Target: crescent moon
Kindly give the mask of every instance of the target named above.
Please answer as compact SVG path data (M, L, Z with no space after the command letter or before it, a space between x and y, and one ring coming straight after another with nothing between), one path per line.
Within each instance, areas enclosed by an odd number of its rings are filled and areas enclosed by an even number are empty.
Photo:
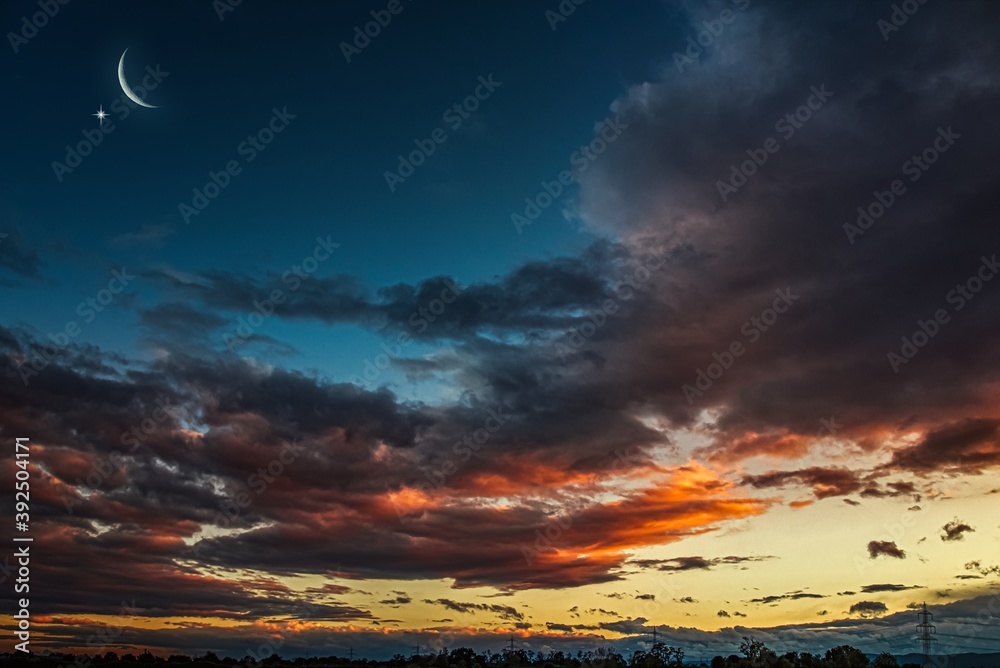
M125 56L128 49L123 52L118 67L118 76L120 84L127 97L140 106L153 109L158 107L146 103L135 93L129 85L125 77L124 64Z

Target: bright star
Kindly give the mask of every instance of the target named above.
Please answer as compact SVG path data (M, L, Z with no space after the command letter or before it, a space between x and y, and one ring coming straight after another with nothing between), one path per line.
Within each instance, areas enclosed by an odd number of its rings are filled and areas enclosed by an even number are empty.
M103 109L103 105L101 105L99 111L92 115L98 118L102 125L104 120L108 115Z

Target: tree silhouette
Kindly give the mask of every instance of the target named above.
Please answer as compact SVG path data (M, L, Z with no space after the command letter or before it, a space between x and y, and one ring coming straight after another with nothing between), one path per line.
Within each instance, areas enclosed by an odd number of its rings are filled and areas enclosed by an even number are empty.
M886 653L882 653L873 660L871 664L871 668L899 668L899 665L896 659L892 654Z
M844 645L827 650L825 657L831 668L868 668L869 662L866 655L858 649L848 645Z
M777 655L762 643L751 637L743 637L743 641L740 645L740 651L754 668L758 668L762 666L769 666L777 664Z

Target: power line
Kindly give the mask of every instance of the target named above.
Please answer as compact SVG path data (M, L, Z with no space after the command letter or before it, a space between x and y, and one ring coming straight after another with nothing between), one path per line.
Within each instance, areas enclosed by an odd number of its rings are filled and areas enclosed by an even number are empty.
M886 643L908 641L912 641L912 636L908 633L902 635L872 638L867 640L851 640L852 644L862 645L861 644Z
M981 652L985 649L982 647L974 647L965 645L955 644L950 643L946 647L949 649L953 648L973 650L978 650Z
M1000 638L987 636L974 636L953 634L943 633L939 633L936 635L944 636L961 638L971 640L987 640L1000 642Z

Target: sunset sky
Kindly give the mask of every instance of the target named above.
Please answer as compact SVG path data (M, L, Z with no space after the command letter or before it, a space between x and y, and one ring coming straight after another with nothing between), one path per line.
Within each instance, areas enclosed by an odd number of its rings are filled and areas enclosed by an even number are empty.
M1000 338L999 111L1000 2L714 1L480 2L68 2L34 29L37 0L10 0L1 11L5 135L0 184L0 428L4 531L14 535L14 437L30 437L33 650L246 654L386 656L460 645L498 652L509 642L537 651L648 647L653 629L694 658L736 653L741 636L753 635L778 651L816 651L847 642L867 652L913 652L917 604L934 611L942 651L1000 651ZM3 599L13 601L13 548L0 553ZM124 50L124 75L149 109L128 100L117 73ZM14 620L3 606L4 652L12 649ZM113 631L111 643L87 642L103 624Z

